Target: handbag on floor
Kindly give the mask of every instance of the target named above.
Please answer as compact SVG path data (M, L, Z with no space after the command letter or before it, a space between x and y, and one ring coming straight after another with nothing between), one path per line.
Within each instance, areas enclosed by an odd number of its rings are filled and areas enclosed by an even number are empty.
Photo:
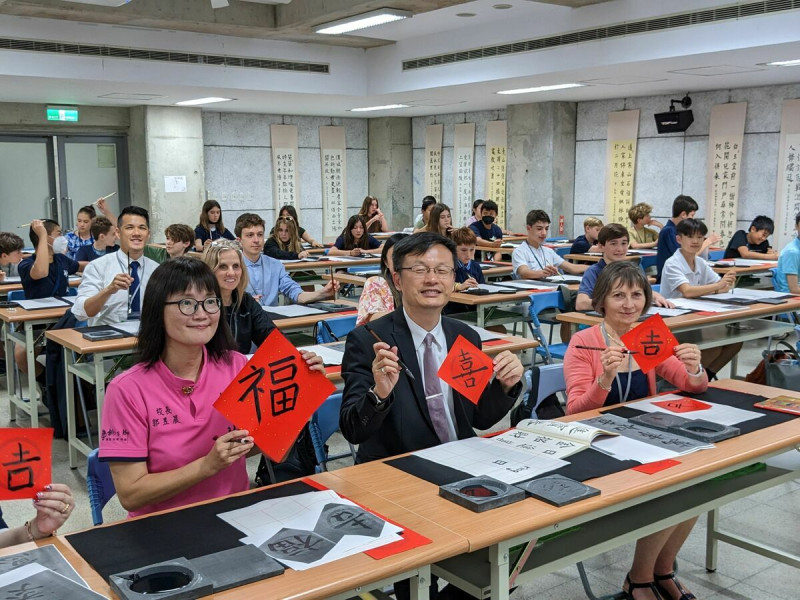
M762 360L756 367L745 379L748 382L762 384L795 391L800 391L800 355L795 348L782 341L777 344L781 349L770 350L764 351Z

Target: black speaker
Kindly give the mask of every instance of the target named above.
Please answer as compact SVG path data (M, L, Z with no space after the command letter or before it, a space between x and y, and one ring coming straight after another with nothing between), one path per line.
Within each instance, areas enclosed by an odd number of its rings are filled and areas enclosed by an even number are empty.
M693 122L693 112L690 110L684 110L682 111L671 111L662 113L658 113L654 115L658 132L659 134L676 132L685 132Z

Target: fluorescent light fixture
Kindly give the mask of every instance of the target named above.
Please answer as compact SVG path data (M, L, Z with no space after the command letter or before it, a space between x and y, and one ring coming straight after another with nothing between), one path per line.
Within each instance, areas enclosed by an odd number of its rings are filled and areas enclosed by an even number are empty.
M778 61L766 63L766 66L776 66L780 67L789 66L800 66L800 59L793 59L795 60Z
M208 97L196 99L183 101L175 103L175 105L180 106L191 106L202 105L220 102L224 102L233 100L233 99L218 97Z
M385 8L364 13L343 19L323 24L314 28L315 33L331 35L339 35L366 28L381 25L395 21L410 18L413 14L409 11Z
M563 84L526 88L499 91L496 93L507 95L550 91L574 88L579 87L584 87L584 84L578 83L567 83Z
M364 112L386 110L404 108L408 108L410 105L402 104L388 104L390 105L385 105L368 107L364 107L349 109L351 113L352 112Z

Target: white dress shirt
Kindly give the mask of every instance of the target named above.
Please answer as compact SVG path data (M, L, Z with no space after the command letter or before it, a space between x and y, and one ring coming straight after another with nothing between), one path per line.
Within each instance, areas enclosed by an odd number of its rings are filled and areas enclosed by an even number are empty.
M410 330L424 386L425 375L424 368L425 337L430 333L434 336L434 342L432 346L436 364L443 364L448 352L446 339L441 322L441 315L436 326L430 332L415 323L404 309L403 313ZM447 424L451 440L457 440L458 436L456 432L454 421L454 407L452 391L449 385L444 381L440 379L440 384L445 402L445 412L447 420Z
M519 267L524 265L534 270L544 270L549 264L558 267L564 260L561 256L556 253L552 248L542 245L535 249L529 242L523 241L512 253L512 265L514 277L519 278L518 271Z
M715 273L705 260L699 256L695 257L695 266L694 271L688 264L680 248L665 262L662 272L660 294L667 299L684 297L679 288L682 284L687 283L691 286L701 286L716 283L721 277Z
M93 317L89 317L85 311L85 302L99 293L111 283L115 276L121 273L128 274L128 256L121 249L115 252L101 257L89 263L85 268L75 301L72 308L72 312L79 321L88 320L88 326L101 325L111 325L128 320L128 307L129 295L135 290L119 290L112 294L98 313ZM140 282L140 306L143 305L146 287L150 277L159 264L151 259L142 256L135 261L140 265L138 271Z

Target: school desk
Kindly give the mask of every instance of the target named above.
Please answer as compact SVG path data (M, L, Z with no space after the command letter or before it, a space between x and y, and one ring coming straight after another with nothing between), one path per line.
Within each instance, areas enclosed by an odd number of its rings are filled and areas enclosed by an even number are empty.
M0 282L0 299L5 299L10 291L18 291L23 289L21 282ZM80 275L73 275L68 277L68 287L78 287L82 279Z
M566 260L570 260L574 262L581 262L585 263L590 262L599 262L603 257L601 253L593 254L586 254L584 253L578 254L569 253L563 256ZM638 253L638 251L634 253L630 253L625 256L624 260L638 260L647 257L651 257L656 255L656 252L643 251Z
M712 511L707 549L707 568L715 568L716 541L725 541L794 566L800 566L800 556L777 553L772 549L716 529L716 509L732 501L800 476L800 419L795 419L718 443L713 448L678 457L679 464L651 475L628 469L590 480L586 483L601 490L601 495L558 508L530 498L514 504L477 514L439 497L438 486L380 461L337 470L331 474L383 497L460 535L469 541L469 553L433 564L432 572L459 586L477 598L509 599L509 553L512 547L578 526L579 530L536 547L516 580L517 585L596 555L706 512ZM770 397L798 393L732 380L715 382L714 387ZM715 478L767 460L767 468L721 481ZM599 414L596 410L570 416L565 420L585 419Z
M40 325L50 325L58 321L70 306L65 303L63 307L50 308L34 310L27 310L20 308L0 308L0 320L2 320L2 335L4 342L7 379L9 417L11 421L15 420L15 412L17 408L28 414L31 421L31 427L38 427L39 421L39 408L41 404L36 391L36 364L34 327ZM22 398L21 381L18 395L17 388L14 384L14 351L15 343L23 346L26 351L28 390L29 399ZM22 325L22 331L12 329L16 326Z

